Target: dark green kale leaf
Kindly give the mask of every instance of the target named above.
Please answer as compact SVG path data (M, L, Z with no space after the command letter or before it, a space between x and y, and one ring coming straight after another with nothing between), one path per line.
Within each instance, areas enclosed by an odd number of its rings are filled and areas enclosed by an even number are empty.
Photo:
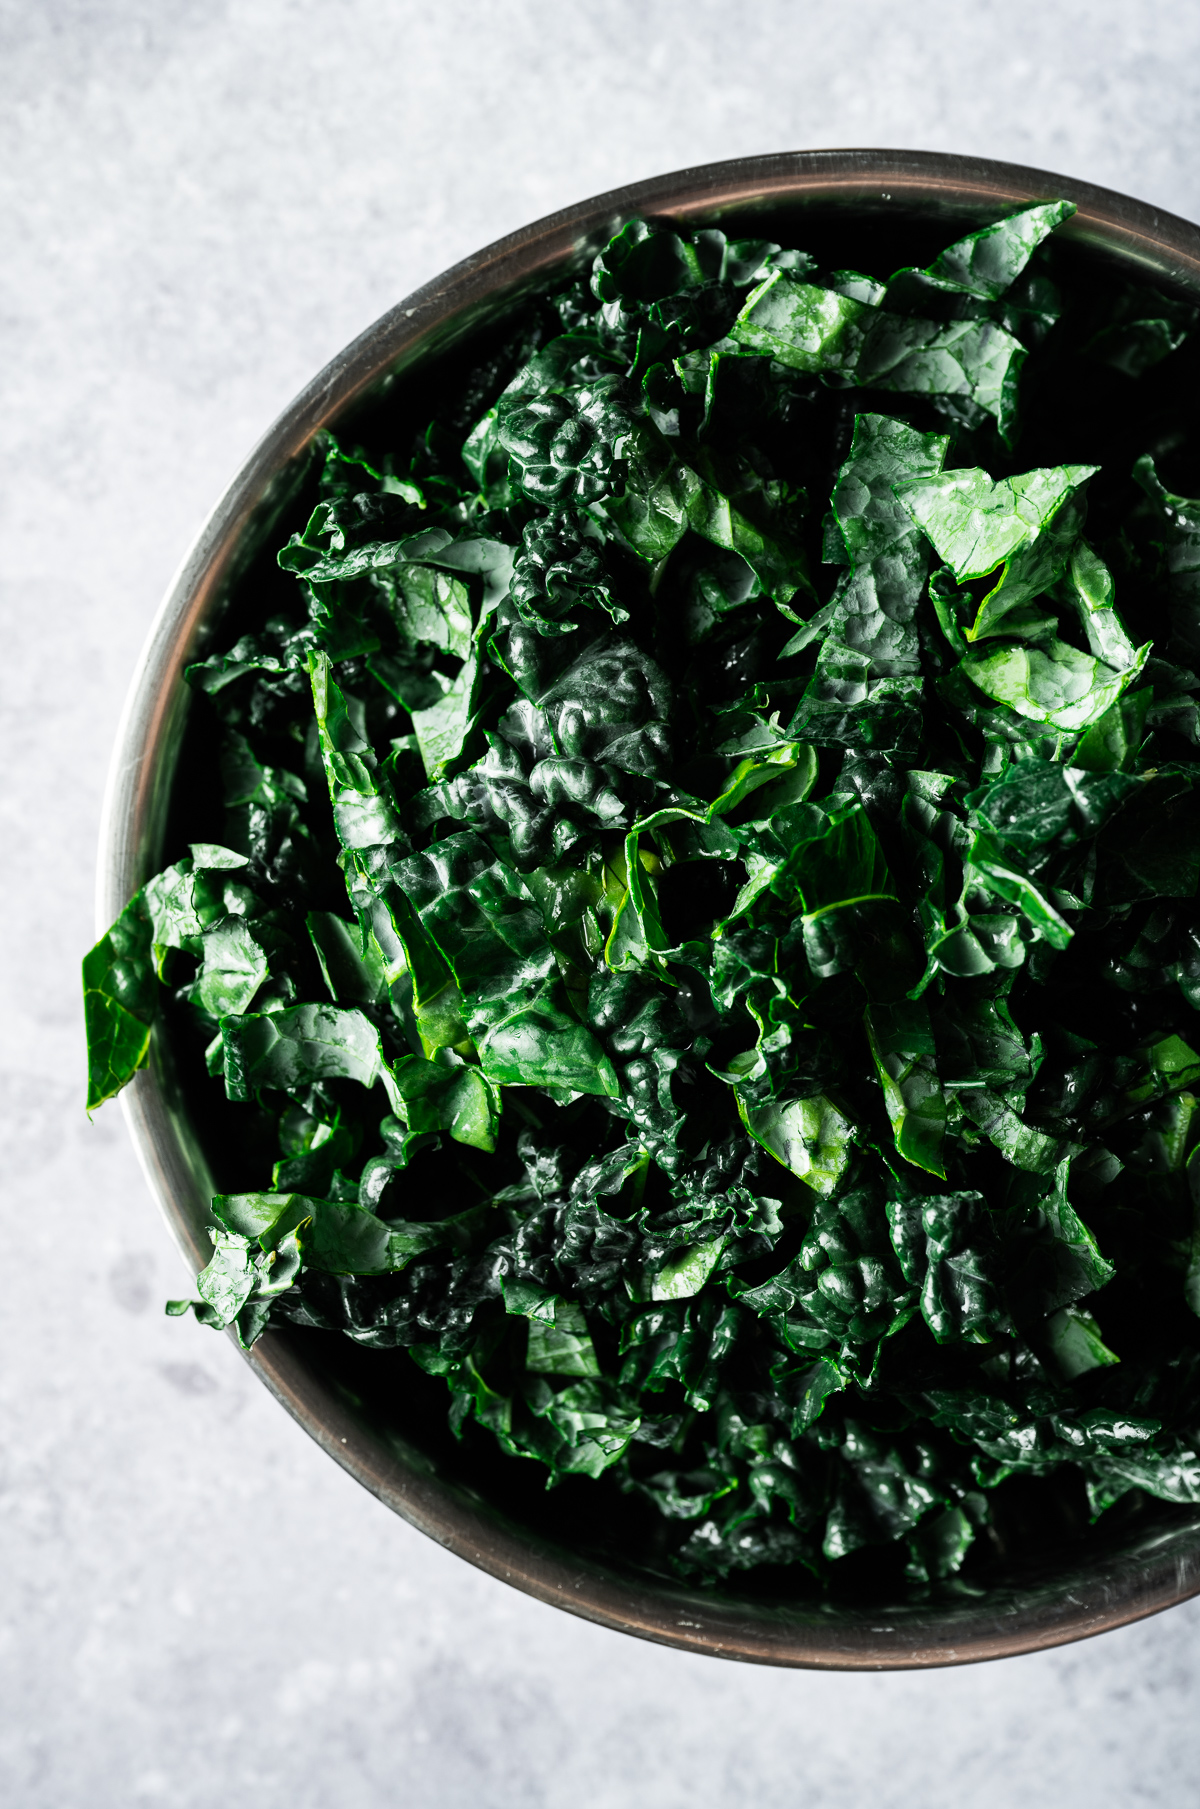
M1109 323L1097 331L1088 344L1087 351L1093 357L1129 378L1138 378L1179 348L1195 325L1200 313L1196 308L1147 286L1130 284L1126 286L1111 311Z
M519 876L471 832L461 832L434 844L427 852L393 863L390 871L457 985L462 1012L485 1075L500 1085L532 1084L563 1093L616 1094L616 1077L590 1031L575 1015L536 901Z
M270 950L278 938L275 926L263 920L255 893L234 875L247 866L246 857L219 846L196 843L190 856L153 878L129 903L115 925L85 958L83 970L85 1014L89 1047L89 1110L115 1094L148 1059L151 1030L158 1016L158 985L173 950L200 962L186 991L213 1029L217 1020L244 1014L270 974Z
M736 483L707 468L710 463L698 450L686 458L680 445L658 428L642 397L626 377L610 374L570 381L575 374L567 358L550 360L551 346L538 356L525 376L500 398L494 429L497 442L509 456L510 479L524 498L553 510L586 511L605 534L652 565L667 558L689 530L746 561L763 592L797 621L792 601L798 593L812 595L804 553L779 515L772 486L741 477Z
M814 673L792 720L788 733L811 740L892 753L915 749L920 739L922 682L915 618L928 570L928 549L893 491L939 473L948 445L947 437L917 434L900 421L878 416L858 416L850 453L833 492L832 515L843 543L848 570L835 591Z

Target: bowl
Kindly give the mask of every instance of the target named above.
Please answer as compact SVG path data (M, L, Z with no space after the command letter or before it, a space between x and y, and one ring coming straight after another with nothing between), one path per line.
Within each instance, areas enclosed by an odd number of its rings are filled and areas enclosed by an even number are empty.
M1019 166L936 154L849 150L777 154L687 169L589 199L489 246L401 302L332 360L271 427L214 508L168 590L135 673L117 738L102 829L98 891L100 933L160 863L189 713L183 666L199 655L243 575L266 548L305 475L315 435L435 374L437 362L543 284L578 272L618 227L634 216L776 233L786 243L809 243L854 224L870 231L881 270L907 260L915 237L936 251L947 239L1035 201L1066 196L1079 210L1058 236L1089 257L1200 301L1200 228L1111 191ZM246 1357L259 1378L324 1450L397 1514L451 1551L536 1598L613 1629L712 1656L791 1666L869 1670L965 1663L1063 1644L1137 1620L1200 1593L1200 1510L1159 1506L1032 1563L1001 1569L986 1589L924 1603L808 1600L684 1587L620 1559L607 1545L588 1497L565 1490L546 1495L515 1460L456 1447L446 1431L444 1397L407 1387L403 1413L383 1401L373 1355L332 1336L293 1329L269 1331ZM126 1116L151 1189L193 1272L208 1262L210 1182L202 1135L176 1076L167 1040L155 1035L150 1064L124 1093Z

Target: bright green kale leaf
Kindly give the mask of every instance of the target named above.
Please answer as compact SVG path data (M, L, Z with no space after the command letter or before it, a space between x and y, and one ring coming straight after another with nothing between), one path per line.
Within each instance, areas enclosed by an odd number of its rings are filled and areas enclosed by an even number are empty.
M874 311L860 300L797 280L789 271L774 271L750 295L730 334L737 344L750 353L774 359L790 368L808 373L852 374Z
M388 570L382 593L403 642L411 645L428 644L464 660L470 653L473 624L467 587L462 580L435 567L401 562Z
M926 270L906 269L894 274L887 287L885 299L888 306L915 310L931 290L997 302L1023 272L1031 256L1051 231L1077 212L1073 202L1056 201L1030 207L964 237L945 249Z
M413 725L427 777L436 782L461 755L474 723L479 681L479 670L477 658L473 655L466 660L453 681L437 678L444 688L442 697L428 708L412 710Z
M1095 657L1118 671L1144 664L1145 652L1135 649L1115 608L1115 583L1109 568L1087 543L1081 540L1075 545L1068 568L1069 596L1075 607L1090 650Z
M1119 671L1053 637L1040 646L1010 645L991 650L979 647L969 649L956 671L981 693L1029 720L1065 734L1074 735L1100 721L1141 671L1149 652L1149 644L1138 651L1129 667Z
M1032 471L997 483L977 468L903 480L895 486L898 499L960 582L1000 573L984 599L973 622L962 629L968 641L1012 630L1002 625L1011 613L1044 591L1060 576L1075 547L1083 520L1081 493L1097 467L1079 465Z
M785 1167L820 1195L833 1194L850 1160L853 1126L829 1100L819 1096L788 1102L773 1102L760 1106L744 1106L739 1096L739 1105L748 1133Z
M442 1047L457 1047L468 1041L453 980L435 945L425 935L408 899L393 877L393 864L411 850L367 739L361 706L345 695L332 679L328 662L318 655L313 663L312 680L318 738L342 854L346 890L364 937L364 948L374 949L390 986L408 973L415 1026L427 1057Z
M378 1029L362 1011L332 1006L303 1004L272 1012L222 1020L225 1084L230 1099L247 1100L261 1087L298 1092L317 1080L347 1079L369 1088L382 1079L397 1110L399 1095L383 1055Z
M991 416L1007 441L1015 428L1016 381L1025 356L1024 348L1004 327L989 319L939 322L893 314L833 290L797 281L788 271L776 271L751 293L730 334L749 353L769 357L794 370L849 380L863 387L934 397L950 416L972 425Z

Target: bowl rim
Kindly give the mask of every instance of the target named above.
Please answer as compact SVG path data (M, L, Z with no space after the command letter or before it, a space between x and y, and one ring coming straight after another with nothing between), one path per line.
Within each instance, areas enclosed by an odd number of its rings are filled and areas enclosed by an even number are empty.
M200 648L244 560L291 494L313 436L399 375L469 333L485 311L581 261L629 218L649 215L697 225L756 209L814 206L988 217L1047 198L1065 197L1079 209L1062 236L1115 257L1147 278L1200 297L1200 227L1106 188L1014 164L933 152L834 149L777 153L690 167L590 197L489 244L404 298L332 359L265 432L206 519L169 585L134 671L116 738L101 824L96 910L101 936L154 868L188 700L181 670ZM615 1630L711 1656L802 1668L880 1670L979 1662L1069 1643L1143 1618L1200 1593L1200 1512L1140 1539L1132 1549L1096 1554L1034 1582L912 1609L849 1609L820 1602L775 1608L620 1574L514 1525L462 1486L438 1478L421 1454L371 1423L278 1331L265 1334L246 1358L264 1385L325 1451L396 1514L468 1562L543 1602ZM126 1117L148 1185L193 1274L208 1261L209 1183L163 1048L156 1036L151 1060L122 1096Z

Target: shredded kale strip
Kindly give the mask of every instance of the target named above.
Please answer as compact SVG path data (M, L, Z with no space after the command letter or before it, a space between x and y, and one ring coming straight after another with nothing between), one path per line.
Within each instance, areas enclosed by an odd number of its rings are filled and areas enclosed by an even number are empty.
M254 1121L245 1192L221 1194L195 1313L250 1345L271 1324L325 1328L445 1379L455 1433L474 1423L549 1476L608 1477L661 1521L656 1561L703 1582L782 1564L832 1586L855 1553L886 1551L915 1590L982 1573L1010 1479L1068 1477L1094 1517L1133 1497L1200 1503L1200 525L1200 504L1167 490L1157 468L1171 437L1129 447L1089 538L1088 500L1104 464L1021 462L1026 402L1069 355L1117 383L1139 383L1188 341L1196 311L1129 284L1101 311L1060 294L1049 236L1074 210L1054 201L998 221L884 281L771 243L632 221L597 256L590 276L539 299L409 446L362 451L326 436L319 494L278 558L293 597L187 673L219 728L223 843L202 842L141 890L83 964L93 1108L145 1065L156 1026Z

